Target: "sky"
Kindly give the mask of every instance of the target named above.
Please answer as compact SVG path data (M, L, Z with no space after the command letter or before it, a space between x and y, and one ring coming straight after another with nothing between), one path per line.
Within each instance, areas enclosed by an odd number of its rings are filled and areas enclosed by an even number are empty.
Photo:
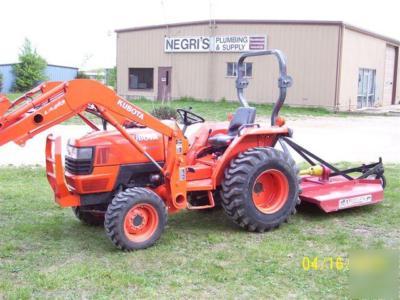
M94 68L111 67L115 65L116 57L116 29L158 24L213 19L323 20L342 21L395 39L400 40L400 0L349 0L345 1L335 0L286 0L282 1L256 0L121 0L105 1L101 0L3 0L1 5L0 24L0 64L18 62L18 53L25 38L29 38L39 54L51 64L73 66L88 70Z

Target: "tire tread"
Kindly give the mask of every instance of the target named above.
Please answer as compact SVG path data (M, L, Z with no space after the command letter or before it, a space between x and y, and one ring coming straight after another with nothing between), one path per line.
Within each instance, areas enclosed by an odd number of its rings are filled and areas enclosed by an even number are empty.
M129 188L117 194L112 201L108 208L105 216L105 220L104 225L106 234L117 248L121 250L127 251L134 250L127 247L118 229L120 221L119 219L123 213L124 209L128 206L131 206L135 204L134 202L138 202L142 199L152 199L157 205L161 205L164 209L163 210L163 216L160 217L167 222L168 214L167 209L164 203L158 195L151 191L145 188L133 187L135 188ZM142 249L146 248L152 245L153 243L141 248ZM162 232L164 229L162 227Z
M241 153L236 158L232 160L228 168L226 168L224 175L224 179L221 186L221 191L222 205L228 217L241 227L252 232L262 232L277 228L281 223L288 222L289 216L296 214L296 205L300 204L299 189L297 185L293 203L290 208L289 213L269 224L263 224L252 219L246 211L243 194L243 190L248 187L244 185L248 176L250 171L255 169L261 162L268 160L275 160L284 161L289 164L291 169L297 178L298 186L300 182L299 171L296 164L292 158L284 152L271 148L267 148L255 147ZM247 172L242 171L247 169Z

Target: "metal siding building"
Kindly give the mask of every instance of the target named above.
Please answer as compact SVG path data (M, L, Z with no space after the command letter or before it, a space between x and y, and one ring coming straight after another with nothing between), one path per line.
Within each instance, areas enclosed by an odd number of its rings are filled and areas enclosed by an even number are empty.
M309 106L321 106L331 109L347 110L370 105L386 105L400 102L400 93L396 86L398 69L398 41L369 32L340 22L316 21L275 21L217 20L212 22L204 21L125 29L117 30L117 85L119 94L128 98L143 97L154 99L178 98L187 96L202 99L218 99L236 100L235 76L227 76L227 65L232 62L237 62L240 52L166 52L164 47L166 38L192 37L241 36L266 36L266 48L275 48L283 50L288 59L288 73L294 78L294 85L289 91L287 101L288 105ZM251 102L274 102L278 94L276 83L278 72L276 62L271 58L258 57L245 60L252 63L252 70L246 95ZM148 84L141 86L129 83L132 78L137 80L140 76L148 78ZM143 69L152 70L152 78L143 73Z
M0 89L0 93L9 93L12 89L12 87L14 83L14 76L12 72L12 64L3 64L5 65L0 65L0 74L2 74L2 88Z
M66 81L71 80L76 78L78 72L78 68L62 66L54 65L47 65L45 70L45 74L47 78L47 80L52 81ZM12 71L13 64L5 64L0 66L0 72L3 76L3 87L0 93L11 93L12 89L15 79L15 77Z
M66 81L71 80L76 78L78 72L78 68L64 66L52 65L48 65L46 69L45 73L49 81Z

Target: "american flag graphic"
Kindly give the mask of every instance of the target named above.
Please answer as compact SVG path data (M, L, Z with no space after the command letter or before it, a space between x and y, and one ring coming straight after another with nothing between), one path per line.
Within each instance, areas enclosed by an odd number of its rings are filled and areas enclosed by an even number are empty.
M249 41L249 50L265 50L265 37L259 36L253 36L255 37L250 37Z

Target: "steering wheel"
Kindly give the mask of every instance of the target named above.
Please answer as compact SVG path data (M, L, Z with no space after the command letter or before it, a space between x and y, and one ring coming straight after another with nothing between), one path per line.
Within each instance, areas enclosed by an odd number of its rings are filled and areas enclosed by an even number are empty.
M201 123L205 122L205 119L198 115L194 113L189 110L183 109L178 109L176 110L180 119L184 125L183 130L183 132L185 132L187 127L188 126L199 123Z

